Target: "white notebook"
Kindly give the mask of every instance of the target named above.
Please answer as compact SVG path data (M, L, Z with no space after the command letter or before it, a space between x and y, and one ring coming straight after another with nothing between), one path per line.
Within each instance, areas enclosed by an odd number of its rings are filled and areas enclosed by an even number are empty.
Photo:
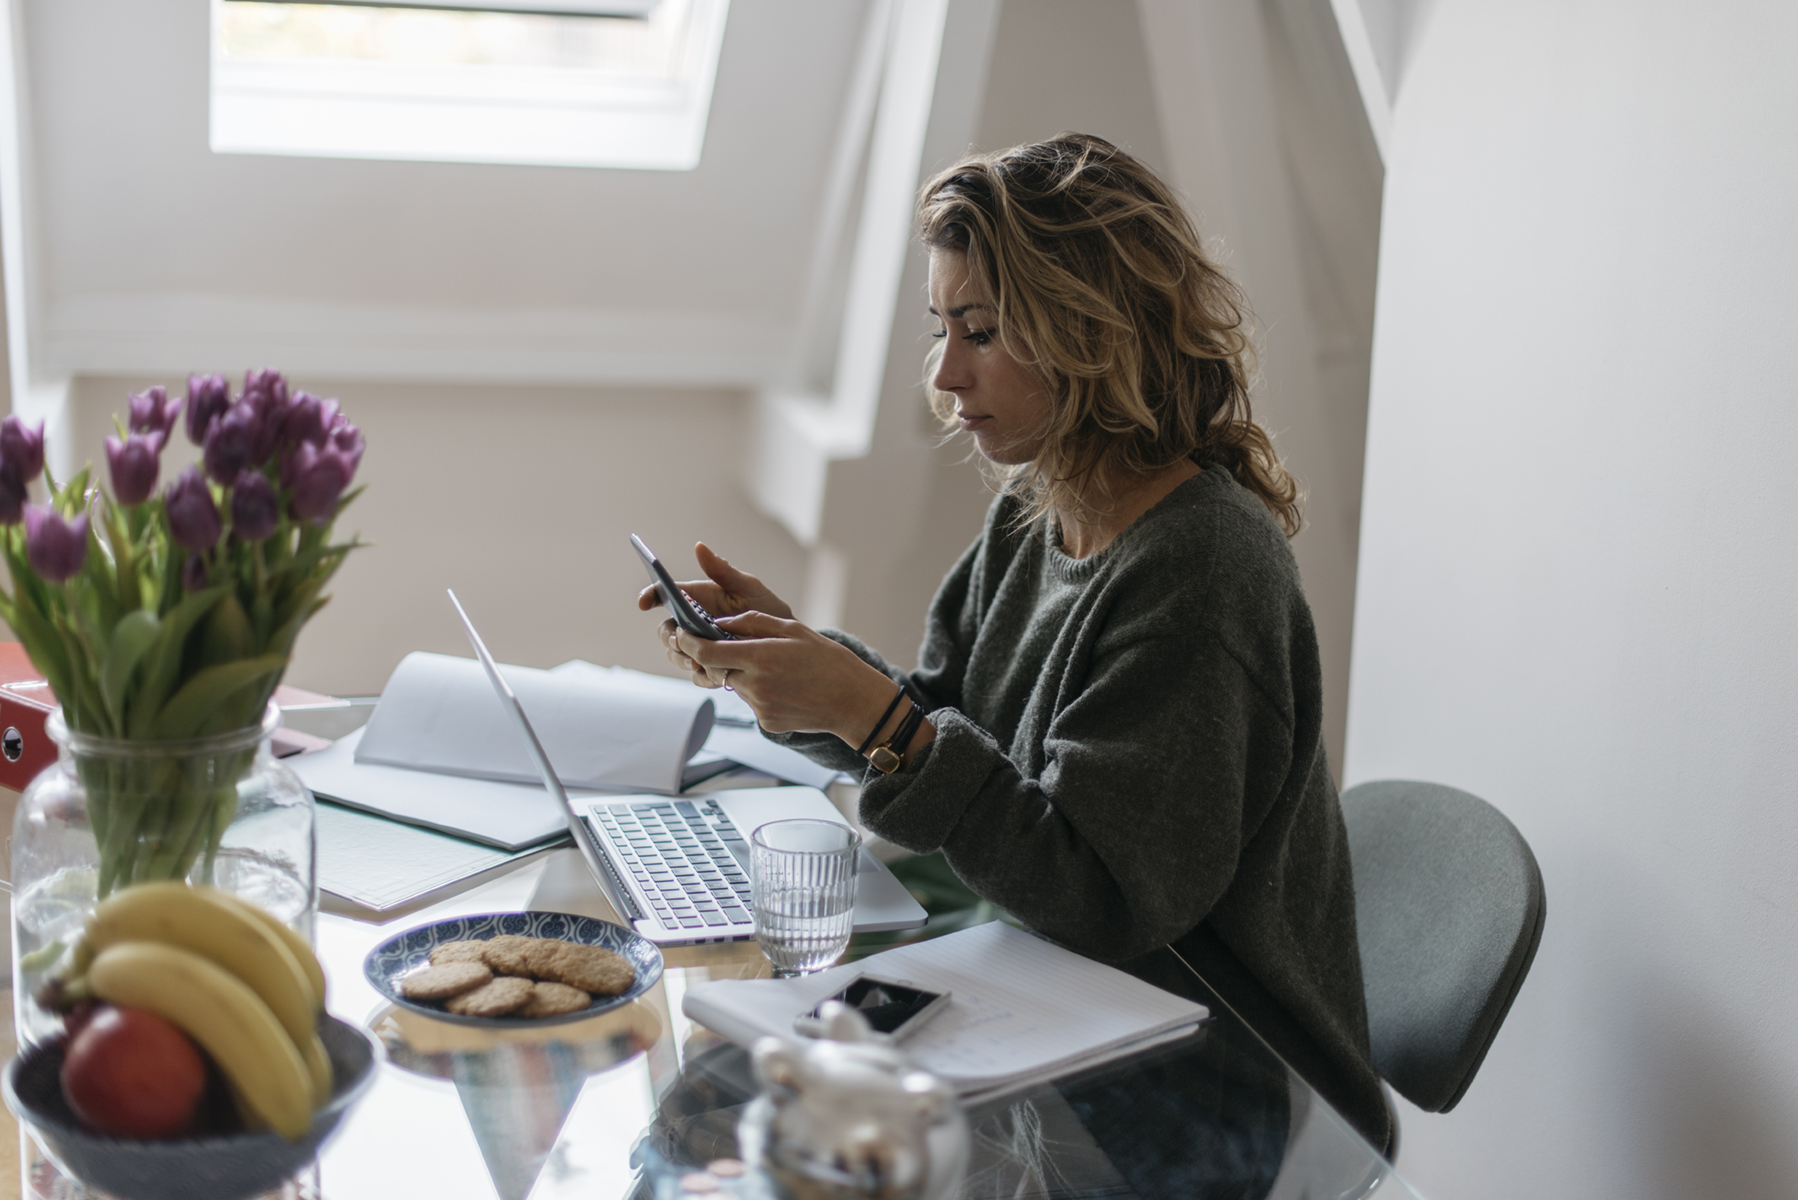
M745 1047L765 1035L793 1036L792 1020L843 988L858 974L867 973L952 995L948 1006L900 1045L917 1064L951 1083L966 1098L983 1098L1020 1088L1187 1034L1209 1015L1205 1006L1157 988L1123 972L1051 944L998 921L886 952L798 979L708 982L688 989L681 1003L686 1016Z
M319 889L377 913L409 904L443 888L516 864L545 848L544 844L517 851L507 851L328 803L316 806L317 872Z

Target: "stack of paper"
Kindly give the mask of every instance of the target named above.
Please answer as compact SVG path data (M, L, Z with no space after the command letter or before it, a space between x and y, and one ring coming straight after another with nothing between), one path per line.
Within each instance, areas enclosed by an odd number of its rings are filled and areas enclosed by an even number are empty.
M1015 1090L1185 1035L1208 1016L1207 1008L997 921L943 937L886 951L854 963L796 979L710 982L688 989L681 1005L689 1018L746 1047L765 1035L793 1036L793 1020L844 987L861 973L952 995L948 1006L900 1044L912 1061L952 1084L964 1097L981 1098Z
M648 677L579 674L506 666L501 668L565 787L673 793L682 789L685 764L702 747L713 725L714 709L706 691L688 686L682 691L644 683ZM525 744L480 664L473 660L415 651L404 659L391 675L354 755L357 762L537 785L541 779Z

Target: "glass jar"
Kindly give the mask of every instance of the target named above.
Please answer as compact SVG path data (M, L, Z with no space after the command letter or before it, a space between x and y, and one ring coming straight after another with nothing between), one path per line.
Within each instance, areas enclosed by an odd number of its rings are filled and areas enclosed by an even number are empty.
M12 847L12 957L16 1031L21 1045L39 1042L61 1030L60 1018L37 1003L34 995L55 970L99 900L130 883L175 879L217 886L257 904L311 940L316 906L314 798L295 773L272 754L270 740L280 723L279 709L271 702L260 726L185 741L139 741L111 739L68 730L58 709L45 724L59 748L59 761L39 774L21 797L14 820Z

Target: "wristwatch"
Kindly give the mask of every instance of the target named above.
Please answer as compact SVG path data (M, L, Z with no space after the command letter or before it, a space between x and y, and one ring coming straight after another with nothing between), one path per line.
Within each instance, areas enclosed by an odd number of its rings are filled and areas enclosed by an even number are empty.
M872 766L883 775L891 775L903 765L905 751L925 718L924 710L914 700L909 711L887 743L877 747L866 755Z

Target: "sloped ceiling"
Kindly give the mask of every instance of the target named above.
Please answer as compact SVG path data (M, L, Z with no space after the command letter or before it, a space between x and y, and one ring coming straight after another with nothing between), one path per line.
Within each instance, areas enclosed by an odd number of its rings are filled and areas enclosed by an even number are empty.
M866 8L860 0L738 0L730 12L701 165L689 173L213 155L207 146L209 9L206 0L26 0L22 11L28 76L27 233L35 300L35 373L188 369L193 363L280 361L292 369L373 377L759 384L790 346L813 242L819 194Z

